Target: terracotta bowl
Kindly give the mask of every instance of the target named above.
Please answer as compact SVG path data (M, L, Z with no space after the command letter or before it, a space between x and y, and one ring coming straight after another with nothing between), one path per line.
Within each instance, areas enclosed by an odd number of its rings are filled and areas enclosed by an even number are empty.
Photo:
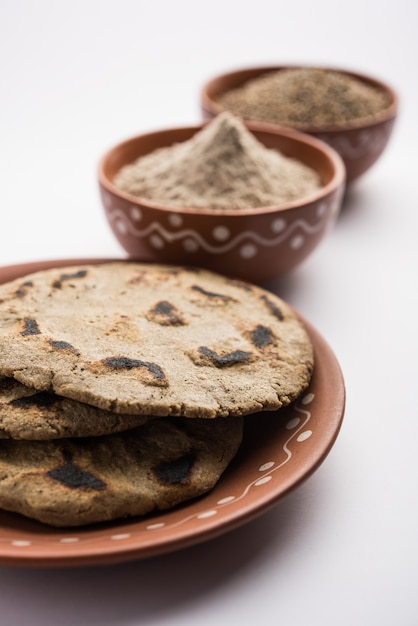
M365 83L378 88L388 95L390 104L385 110L371 121L355 121L336 126L318 127L311 126L297 127L300 132L307 133L324 141L335 149L343 159L346 169L347 184L364 174L374 164L384 151L391 135L398 110L398 97L395 91L388 85L377 79L357 73L338 69L339 72L359 79ZM266 73L284 69L286 66L269 66L237 70L217 76L207 82L203 87L201 93L201 107L204 119L211 119L225 109L218 102L219 97L230 90L240 87L246 82Z
M314 250L334 222L340 209L345 183L344 165L336 152L326 144L312 137L287 129L267 130L250 123L247 127L266 147L279 150L285 155L299 159L319 173L323 186L308 198L273 207L222 211L189 207L173 208L137 198L117 189L112 181L121 167L158 148L189 140L202 126L162 130L134 137L113 147L101 160L98 174L100 191L107 219L114 234L129 256L137 260L198 266L253 282L259 282L282 275L294 269Z

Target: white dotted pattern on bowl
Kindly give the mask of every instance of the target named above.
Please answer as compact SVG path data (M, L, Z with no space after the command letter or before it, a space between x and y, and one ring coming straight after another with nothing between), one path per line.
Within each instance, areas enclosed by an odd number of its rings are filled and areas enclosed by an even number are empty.
M372 130L366 129L358 133L355 137L351 139L347 137L336 136L326 133L317 133L316 136L323 141L330 145L343 157L351 159L359 158L368 153L380 153L386 144L391 130L389 126L385 126L381 128Z
M161 251L166 246L181 241L185 252L192 254L201 249L208 253L215 255L225 254L236 248L242 260L250 260L256 256L260 248L277 246L287 243L289 252L299 250L308 243L310 237L315 235L326 227L327 219L327 202L321 202L315 209L316 221L313 225L302 219L287 222L283 217L274 217L270 223L271 237L264 237L253 231L248 230L241 232L234 237L231 233L229 228L222 223L222 217L219 218L220 223L214 227L211 234L215 243L210 242L194 229L183 228L183 219L181 215L175 213L169 214L168 219L169 226L174 230L169 230L157 220L141 229L140 224L143 218L142 212L135 206L131 206L127 212L111 207L111 201L107 197L106 206L110 222L114 223L116 230L122 235L129 234L139 239L147 239L150 246ZM340 200L337 194L330 208L333 219L336 215Z

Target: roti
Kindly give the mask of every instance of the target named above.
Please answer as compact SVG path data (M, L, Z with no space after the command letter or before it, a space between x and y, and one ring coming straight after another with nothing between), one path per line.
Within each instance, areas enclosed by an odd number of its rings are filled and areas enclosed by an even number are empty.
M308 385L314 366L313 348L307 332L291 307L276 295L260 287L200 269L122 261L44 270L0 286L0 375L14 378L23 384L116 413L203 418L243 415L264 410L276 410L294 401Z
M123 431L139 426L152 418L145 415L121 415L68 399L46 391L38 391L24 385L12 378L0 378L0 440L9 438L18 439L40 440L70 437L82 437L95 436Z
M133 430L101 437L36 441L0 440L0 507L57 527L83 525L141 515L170 508L204 494L213 488L238 451L243 436L243 418L237 417L229 419L219 418L213 420L177 418L164 418L153 420Z

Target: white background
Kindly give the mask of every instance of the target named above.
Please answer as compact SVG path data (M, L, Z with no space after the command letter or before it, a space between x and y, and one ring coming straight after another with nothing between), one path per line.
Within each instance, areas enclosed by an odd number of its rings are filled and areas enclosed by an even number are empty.
M304 626L415 626L418 622L417 460L418 433L417 386L418 320L417 247L418 217L417 118L418 5L412 0L352 0L342 3L331 0L259 0L253 3L214 0L204 4L196 1L90 0L54 1L0 0L0 265L41 259L124 255L105 222L97 190L96 169L101 154L119 140L146 130L200 123L199 92L203 82L220 72L258 64L311 63L343 67L378 76L400 91L401 109L394 135L382 159L351 190L337 225L311 257L287 279L269 285L305 315L329 342L341 364L347 386L347 407L343 427L333 450L315 475L268 513L244 527L211 542L169 555L124 565L52 570L0 567L1 626L95 625L228 626L258 624Z

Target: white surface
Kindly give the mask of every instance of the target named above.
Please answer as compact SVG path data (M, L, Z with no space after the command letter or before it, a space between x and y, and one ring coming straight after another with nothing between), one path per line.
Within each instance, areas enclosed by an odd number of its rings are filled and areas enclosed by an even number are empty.
M169 2L75 0L64 2L20 0L0 3L0 172L1 182L0 265L46 258L123 255L104 219L95 182L98 157L113 143L141 131L200 122L199 91L204 81L220 72L249 65L292 62L324 63L370 73L391 83L401 94L401 115L384 158L353 187L337 225L314 255L290 277L271 286L310 320L329 342L341 363L347 386L347 408L343 427L334 449L314 476L269 513L237 531L206 544L160 558L118 566L81 569L40 570L0 567L1 626L136 625L181 626L277 624L337 626L412 626L418 623L417 460L418 422L416 392L418 339L417 326L418 291L417 268L418 197L416 156L418 96L416 74L418 9L414 0L352 0L344 4L329 0L230 2L215 0L205 4L184 0Z

